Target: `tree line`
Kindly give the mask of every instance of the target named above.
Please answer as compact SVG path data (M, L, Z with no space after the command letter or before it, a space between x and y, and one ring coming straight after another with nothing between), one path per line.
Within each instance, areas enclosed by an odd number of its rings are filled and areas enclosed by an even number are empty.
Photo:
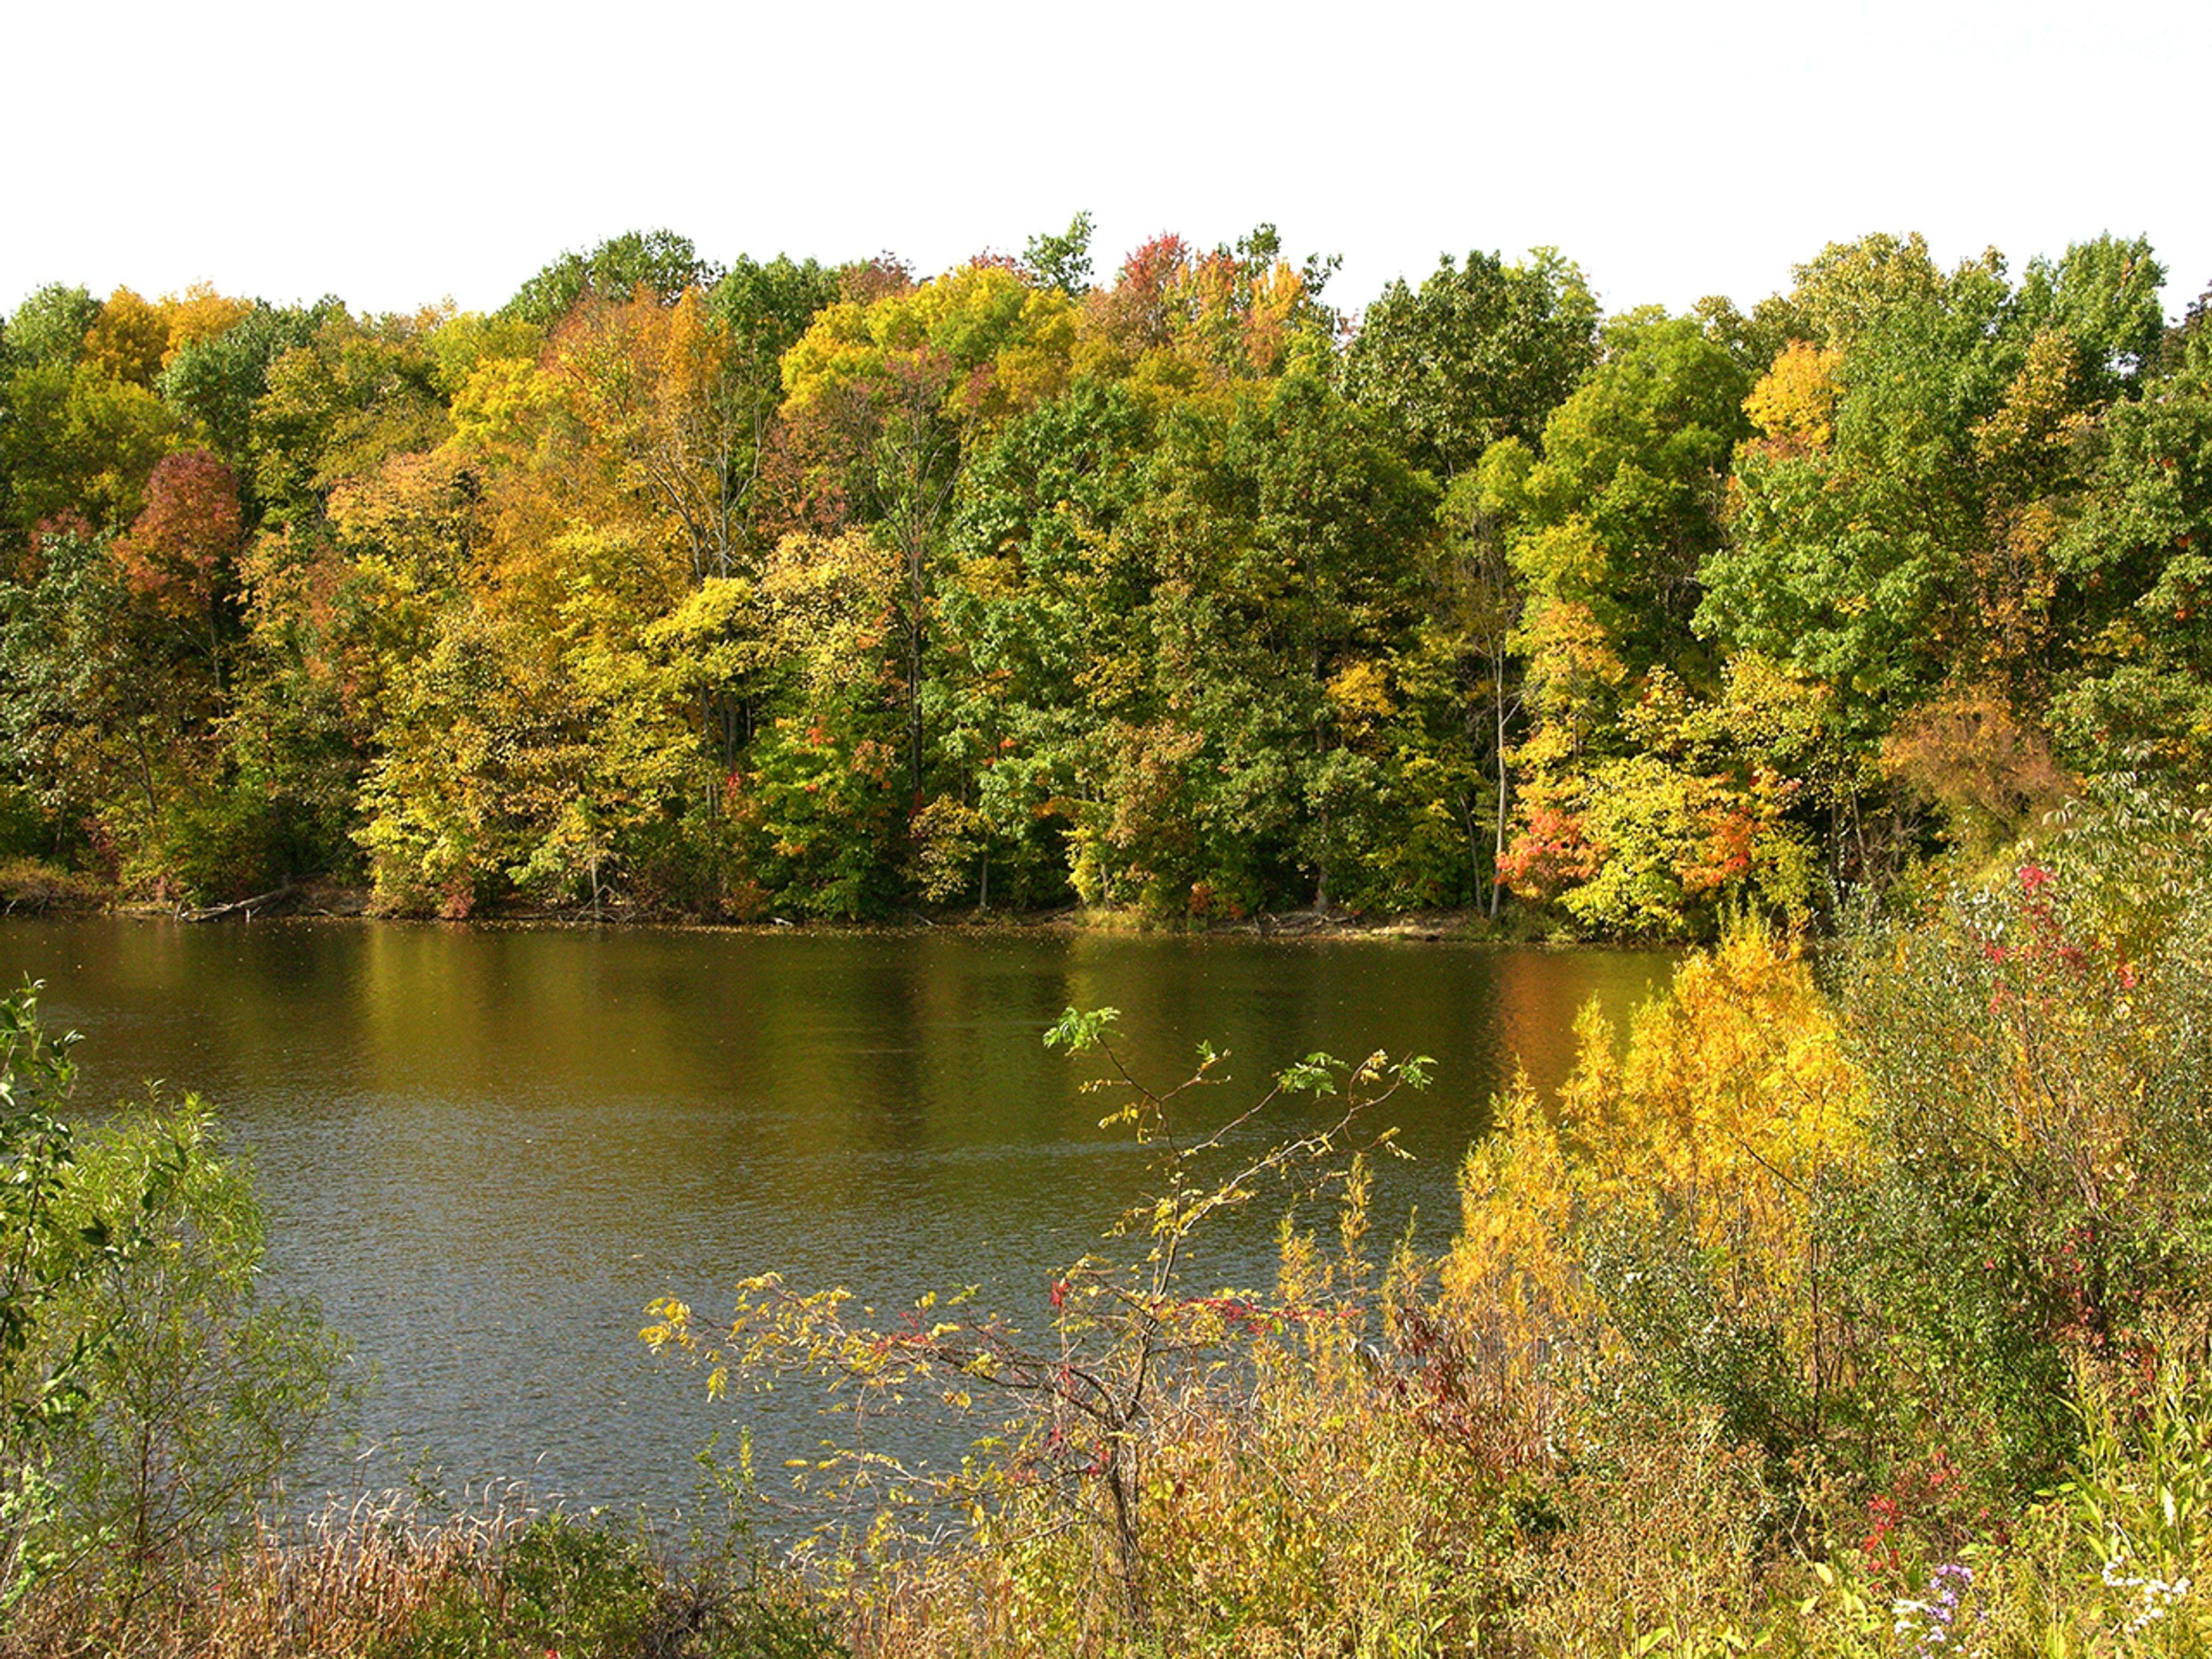
M1349 317L1327 301L1330 261L1290 261L1273 226L1210 251L1163 234L1098 277L1083 215L1065 231L921 281L896 259L712 263L671 232L626 235L549 264L498 312L359 315L343 305L43 288L0 325L0 865L78 870L124 893L212 902L317 875L370 887L385 911L460 917L517 902L735 919L1086 905L1208 919L1317 907L1378 914L1447 905L1595 934L1699 934L1732 905L1807 915L1949 848L1986 860L2100 774L2191 783L2212 757L2212 637L2198 623L2212 551L2212 337L2203 299L2170 325L2148 244L2104 235L2013 275L1995 250L1945 270L1916 235L1830 245L1747 313L1725 300L1603 315L1582 271L1556 252L1450 258Z

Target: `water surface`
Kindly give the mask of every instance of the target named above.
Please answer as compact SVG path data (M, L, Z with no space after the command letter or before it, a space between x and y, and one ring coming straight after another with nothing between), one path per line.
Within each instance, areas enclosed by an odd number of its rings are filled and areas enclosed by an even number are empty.
M1142 1186L1143 1157L1097 1124L1105 1103L1076 1086L1097 1070L1045 1049L1039 1036L1067 1006L1121 1008L1121 1048L1148 1079L1177 1081L1202 1039L1230 1051L1231 1085L1204 1102L1225 1115L1274 1069L1310 1052L1433 1055L1435 1085L1389 1109L1413 1160L1380 1171L1377 1231L1398 1231L1413 1207L1425 1242L1441 1246L1455 1217L1453 1173L1517 1058L1540 1085L1557 1082L1571 1061L1573 1017L1593 997L1617 1015L1662 981L1667 959L1644 952L1514 951L1411 941L1159 938L1047 933L768 935L672 931L492 931L347 921L214 925L105 918L0 923L0 976L45 978L48 1023L82 1030L80 1106L143 1095L148 1079L205 1096L253 1153L274 1227L269 1277L276 1290L313 1296L378 1373L367 1437L430 1453L452 1478L520 1474L576 1504L669 1504L691 1490L694 1451L716 1428L753 1427L769 1459L809 1449L823 1430L792 1394L710 1407L697 1375L651 1360L635 1338L647 1302L671 1292L711 1310L740 1276L775 1267L796 1285L842 1283L881 1308L936 1287L981 1283L1001 1304L1031 1309L1057 1270L1087 1250ZM1252 1215L1205 1262L1220 1279L1263 1284L1274 1213ZM395 1480L388 1453L362 1470L334 1449L313 1460L310 1486Z

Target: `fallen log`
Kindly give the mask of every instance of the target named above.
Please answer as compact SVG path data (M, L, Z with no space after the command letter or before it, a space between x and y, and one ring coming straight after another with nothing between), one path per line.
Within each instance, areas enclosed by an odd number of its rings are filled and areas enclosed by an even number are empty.
M244 911L249 920L253 910L278 900L296 890L299 883L289 883L279 888L260 895L202 909L188 910L179 908L176 920L191 923L205 922Z

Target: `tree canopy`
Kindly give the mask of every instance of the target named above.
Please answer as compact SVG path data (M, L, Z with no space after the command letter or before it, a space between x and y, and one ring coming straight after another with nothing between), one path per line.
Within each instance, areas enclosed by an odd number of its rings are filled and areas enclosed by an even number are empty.
M631 232L550 261L496 313L369 314L219 294L42 288L0 325L0 851L75 865L140 895L228 898L313 874L368 886L387 909L462 915L513 902L719 917L1084 903L1207 918L1290 909L1469 906L1584 933L1698 934L1731 905L1808 914L1931 855L1993 856L2100 773L2191 781L2212 760L2212 665L2199 613L2212 573L2212 352L2202 302L2169 326L2149 246L2108 234L2011 270L1995 250L1943 270L1918 236L1875 234L1821 250L1765 301L1602 313L1582 270L1556 250L1451 256L1347 318L1322 299L1334 262L1289 257L1272 224L1212 248L1162 234L1100 274L1087 213L1025 246L921 278L897 260L710 259L672 230Z

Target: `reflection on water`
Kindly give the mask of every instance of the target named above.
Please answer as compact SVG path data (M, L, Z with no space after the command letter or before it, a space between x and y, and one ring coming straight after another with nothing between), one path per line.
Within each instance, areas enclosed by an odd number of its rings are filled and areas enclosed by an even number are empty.
M798 1285L841 1281L881 1307L942 1285L1003 1286L1000 1304L1030 1308L1058 1268L1088 1249L1137 1190L1142 1160L1097 1124L1103 1104L1075 1086L1095 1070L1044 1049L1038 1037L1066 1006L1118 1006L1122 1053L1151 1080L1177 1081L1202 1039L1230 1050L1231 1087L1206 1103L1225 1114L1273 1069L1313 1051L1433 1055L1435 1086L1390 1107L1413 1161L1379 1172L1377 1230L1394 1232L1413 1206L1426 1243L1441 1245L1455 1216L1453 1172L1516 1056L1541 1086L1565 1073L1576 1012L1594 996L1616 1015L1658 984L1666 958L1637 952L1552 953L1384 941L1280 942L1073 934L827 934L500 931L330 922L194 927L106 918L0 925L0 976L45 978L49 1022L82 1029L80 1104L141 1094L149 1078L201 1092L254 1152L263 1192L277 1215L270 1271L278 1289L313 1295L378 1370L369 1437L429 1451L454 1474L531 1473L539 1490L597 1504L667 1501L690 1490L692 1452L732 1415L754 1426L766 1459L810 1448L817 1432L802 1402L784 1395L709 1408L696 1376L653 1364L635 1340L646 1303L672 1291L709 1310L740 1275L775 1267ZM1273 1216L1254 1214L1206 1262L1219 1279L1264 1283ZM313 1478L343 1487L355 1478L335 1451Z

